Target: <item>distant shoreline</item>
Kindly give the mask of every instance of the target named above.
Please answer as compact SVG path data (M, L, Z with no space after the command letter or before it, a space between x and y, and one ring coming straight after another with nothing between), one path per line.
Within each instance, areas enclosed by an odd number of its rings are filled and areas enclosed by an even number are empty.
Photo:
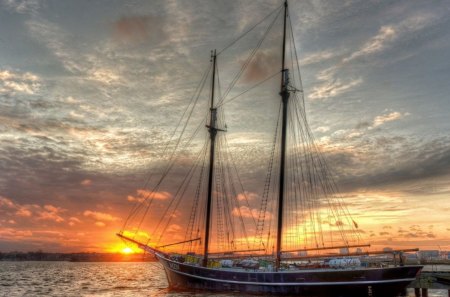
M39 251L37 252L10 252L4 253L0 252L0 261L55 261L78 262L153 262L157 260L153 255L138 253L129 254L115 253L91 253L87 252L81 253L48 253Z

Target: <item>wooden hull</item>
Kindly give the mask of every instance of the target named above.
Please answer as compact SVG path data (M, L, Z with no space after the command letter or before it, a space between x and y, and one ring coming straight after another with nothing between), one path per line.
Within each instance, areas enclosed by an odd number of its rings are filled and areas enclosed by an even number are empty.
M396 296L403 291L408 284L413 281L423 266L407 266L388 268L327 269L320 269L296 271L265 272L255 271L241 271L221 269L215 269L193 266L172 261L161 255L156 255L163 266L171 288L183 290L202 290L224 292L238 292L252 294L275 294L305 296Z

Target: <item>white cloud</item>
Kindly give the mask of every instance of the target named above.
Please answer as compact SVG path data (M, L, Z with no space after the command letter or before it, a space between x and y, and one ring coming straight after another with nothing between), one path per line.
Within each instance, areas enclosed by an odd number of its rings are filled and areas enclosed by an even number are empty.
M55 24L41 18L31 20L26 23L31 34L37 41L45 45L59 60L67 70L73 73L79 73L87 70L85 65L83 63L84 59L76 60L74 50L68 47L69 41L69 37Z
M397 29L392 26L384 26L380 28L380 29L377 35L376 35L369 40L357 51L353 53L348 57L343 60L343 62L347 62L356 58L367 55L382 51L385 47L386 48L388 43L396 39L398 35Z
M317 99L324 99L337 96L362 83L363 79L359 78L358 79L352 80L346 83L342 83L339 79L328 83L328 82L321 85L313 88L313 90L309 96L309 98L314 100Z
M405 116L409 115L409 113L405 113L403 114L399 112L390 112L389 114L381 115L374 118L372 125L370 128L378 127L379 126L385 124L383 123L394 121L399 119Z
M37 13L37 12L41 5L39 0L4 0L3 2L5 6L9 9L16 11L18 13L24 14L25 13L29 13L33 14Z
M316 52L308 55L302 59L301 58L300 64L303 66L312 64L319 63L332 58L336 56L338 54L335 52L333 52L329 50L325 50L327 51Z
M347 83L341 83L336 75L340 69L348 63L360 57L367 57L384 51L394 46L397 41L430 25L436 19L435 15L422 13L414 15L396 24L387 24L382 26L376 34L363 43L361 47L344 58L338 63L319 72L316 76L317 80L326 81L327 83L315 88L309 97L311 99L322 99L336 96L345 91L361 83L362 79L354 79ZM305 64L314 63L331 58L337 54L328 51L324 51L309 56L302 60Z
M395 41L406 35L420 30L431 24L434 20L436 16L429 14L417 14L406 19L399 23L395 24L385 25L380 28L377 34L368 40L360 49L353 53L348 57L343 59L343 62L347 62L354 59L362 56L366 56L380 52L391 47Z
M120 76L116 65L111 65L110 61L101 52L95 51L92 53L86 52L86 49L75 46L70 46L72 36L63 30L56 24L42 18L37 18L31 20L26 23L31 35L40 43L47 47L50 51L59 61L67 71L80 76L84 79L102 83L106 85L117 84L122 82L122 77Z
M30 95L34 94L39 90L41 85L39 77L31 73L27 72L23 73L7 70L0 70L0 94L12 96L21 93Z
M315 131L323 133L329 131L330 129L330 127L324 126L319 126L321 127L317 127L315 130Z

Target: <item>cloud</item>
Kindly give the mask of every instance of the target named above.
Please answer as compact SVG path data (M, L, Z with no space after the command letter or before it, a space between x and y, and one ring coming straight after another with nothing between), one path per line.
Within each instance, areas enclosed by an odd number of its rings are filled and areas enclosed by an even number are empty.
M387 122L389 122L397 120L405 116L409 115L409 113L405 113L403 114L399 112L391 112L391 113L383 115L378 116L374 118L373 122L371 127L377 127L386 123Z
M302 59L301 58L300 64L303 66L319 63L332 58L336 56L337 52L336 51L326 50L327 51L316 52L308 55Z
M244 193L239 193L237 196L237 200L240 201L251 201L257 199L259 199L259 195L256 193L250 192L246 192Z
M12 208L16 207L16 206L12 200L8 198L0 196L0 208L6 207L7 208Z
M384 26L380 28L380 29L377 35L373 37L363 45L361 49L353 53L342 61L347 62L356 58L367 55L382 51L386 47L388 43L396 39L398 34L393 26Z
M11 199L0 196L0 213L6 209L8 210L7 214L11 214L11 210L15 210L14 214L18 216L23 218L27 218L39 220L46 220L53 221L57 223L63 222L64 218L60 215L67 210L60 207L55 206L50 204L42 206L35 204L22 204L16 203ZM35 216L32 215L35 214Z
M168 192L164 191L157 192L153 192L148 190L142 189L137 189L138 199L149 199L164 200L168 199L172 197L172 194ZM129 199L127 199L130 201L133 201ZM133 196L129 196L129 198L131 197Z
M319 127L318 127L314 130L318 132L324 133L330 130L330 127L325 126L321 126Z
M334 172L337 184L342 191L353 191L359 189L378 189L382 187L387 187L412 195L444 194L449 192L448 181L450 174L450 138L444 137L419 143L416 138L411 138L395 136L374 136L363 142L355 143L349 143L348 134L353 131L344 130L341 135L332 137L334 141L324 140L318 144L324 157ZM337 142L346 142L346 145L333 145Z
M250 208L246 206L240 206L239 208L235 207L233 208L232 213L233 216L245 218L250 218L254 219L258 217L259 213L259 210L255 208ZM266 211L265 219L270 219L272 216L270 212L268 211Z
M107 85L115 84L116 83L120 83L121 79L121 77L113 70L112 69L100 68L94 69L96 68L92 69L87 72L88 74L87 78L104 84Z
M362 78L357 79L353 78L349 82L343 83L337 78L337 73L342 73L343 68L353 61L359 58L366 58L385 51L395 46L396 41L402 41L414 32L418 32L431 24L435 21L436 16L426 13L418 13L396 24L388 24L381 26L377 33L362 44L363 45L357 50L342 57L337 64L326 68L318 72L316 78L321 81L326 81L326 83L314 88L309 97L311 99L322 99L336 96L358 85L362 82ZM324 51L307 57L304 62L307 64L322 61L338 55L329 51Z
M182 227L180 225L176 224L171 224L171 226L170 224L166 230L166 232L171 233L180 232L178 231L182 230Z
M352 88L362 83L363 82L362 78L358 78L345 83L342 82L338 79L334 81L323 84L319 86L313 88L312 92L310 93L309 98L313 100L320 99L325 99L337 96L343 93L348 91Z
M71 42L72 36L67 32L59 27L58 25L40 17L34 18L26 22L31 35L40 43L47 47L50 51L58 60L66 70L72 74L76 75L83 79L89 80L95 83L99 83L109 86L123 83L123 77L119 74L119 70L116 65L112 65L104 54L94 51L90 51ZM107 92L102 85L98 86L94 84L94 88Z
M29 72L21 73L8 70L0 70L0 95L5 95L9 97L18 94L23 94L32 95L37 93L41 87L40 78L36 75Z
M69 224L70 226L74 226L74 225L82 223L82 221L76 217L70 217L69 220Z
M31 217L32 213L30 210L25 207L20 207L19 210L16 211L16 215L22 217Z
M258 213L258 210L256 209L250 209L250 208L246 206L242 206L239 208L235 207L232 211L232 215L239 217L246 218L253 218L257 217Z
M385 50L393 45L393 42L405 35L411 34L413 32L418 31L422 29L432 23L436 16L429 14L417 14L406 19L396 24L385 25L380 28L377 34L370 39L357 51L353 53L348 57L342 60L343 62L347 62L357 58L374 54Z
M402 236L406 238L436 238L436 236L433 232L429 231L423 231L421 226L417 225L412 225L410 226L409 227L409 232L407 231L401 233L401 237Z
M139 43L148 42L157 43L163 41L167 39L167 34L165 30L164 22L163 18L159 16L145 15L135 15L133 16L124 16L119 19L113 24L114 32L116 39L124 43L139 44Z
M96 223L95 221L95 226L100 227L105 227L106 225L104 222L98 221Z
M51 205L46 205L42 208L44 209L37 210L38 218L38 219L43 220L48 220L53 221L59 223L64 221L64 218L60 216L61 213L66 211L65 209Z
M86 72L87 68L85 59L76 59L75 48L70 48L69 36L55 24L46 20L41 18L38 18L27 21L26 23L31 34L38 42L44 44L59 60L62 64L69 72L78 74L81 73Z
M80 185L85 186L90 186L92 184L92 180L88 179L85 179L81 181Z
M13 10L18 13L23 14L28 13L32 14L36 14L40 8L41 5L39 0L4 0L2 4L8 8L8 9Z
M269 76L274 74L274 69L278 69L280 61L278 57L273 52L269 51L258 51L248 65L244 73L243 80L246 82L258 82L269 77ZM241 61L241 65L245 63L245 61Z
M121 220L120 219L112 215L107 213L99 212L88 210L87 210L83 212L83 214L84 216L92 218L99 221L106 221L110 222L115 221Z
M18 241L25 239L23 238L31 237L33 234L33 232L29 230L19 230L12 228L0 228L0 238L7 240Z

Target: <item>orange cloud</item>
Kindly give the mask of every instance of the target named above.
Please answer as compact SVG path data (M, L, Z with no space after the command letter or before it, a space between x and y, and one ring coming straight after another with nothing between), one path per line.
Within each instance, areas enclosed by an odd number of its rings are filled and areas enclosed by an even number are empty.
M24 208L23 206L18 209L20 210L17 210L15 214L18 216L23 217L31 217L32 213L32 212L25 207Z
M80 183L82 186L90 186L92 184L92 180L88 179L86 179L84 180Z
M44 205L43 210L39 210L38 213L38 219L55 221L55 222L59 223L64 221L64 218L60 217L60 213L65 211L66 210L59 207L56 207L52 205Z
M116 221L120 219L118 218L113 216L113 215L106 213L99 212L87 210L83 213L84 216L92 218L98 221L107 221L111 222L112 221Z
M70 217L69 220L69 225L72 226L73 226L78 223L81 223L81 220L77 219L79 218L74 217Z
M252 210L246 206L242 206L238 209L236 206L233 210L232 213L234 216L241 216L244 218L252 218L256 217L257 213L257 210Z
M96 226L100 227L104 227L107 225L103 222L99 221L95 223Z
M172 224L167 228L166 232L177 232L181 230L182 229L180 225L176 224Z
M0 207L4 207L11 208L15 207L15 205L12 201L12 200L5 197L0 196Z
M138 16L126 16L122 17L117 21L113 25L114 32L116 39L122 42L127 43L136 43L136 44L144 42L150 39L154 42L157 42L166 38L166 34L164 30L164 26L162 26L163 20L161 17L155 16Z
M256 82L264 79L268 77L273 74L273 69L278 69L275 67L279 67L281 62L275 54L268 51L260 51L256 53L246 70L244 76L244 81L249 82ZM240 62L243 64L246 62L242 61Z
M31 237L33 234L31 231L27 230L18 230L11 228L1 228L0 231L0 238L6 239L12 241L18 241L22 239L27 237Z
M16 210L15 215L22 217L27 217L31 218L34 212L37 220L46 220L53 221L59 223L65 220L60 214L67 210L53 205L46 205L42 206L35 204L26 204L22 205L14 202L11 199L0 196L0 208L6 208Z
M241 201L248 200L248 201L258 199L259 197L259 195L255 193L250 192L247 192L243 193L239 193L237 196L237 200Z

